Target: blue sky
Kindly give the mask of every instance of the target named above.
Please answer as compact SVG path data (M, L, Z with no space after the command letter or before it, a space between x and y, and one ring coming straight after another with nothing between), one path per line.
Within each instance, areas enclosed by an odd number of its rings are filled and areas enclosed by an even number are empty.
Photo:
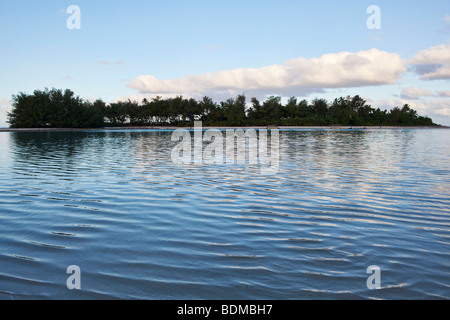
M32 93L34 89L53 88L69 88L86 100L100 98L108 102L118 99L166 96L181 94L196 98L207 94L218 100L230 95L243 93L263 99L266 95L296 96L310 100L316 97L330 99L341 96L361 94L374 106L386 109L408 102L423 114L442 124L450 125L450 4L449 0L415 1L279 1L252 0L128 1L29 1L0 2L0 69L1 73L0 98L0 127L6 126L5 119L12 95L22 91ZM65 24L69 16L66 11L70 5L77 5L81 10L81 30L69 30ZM366 11L371 4L381 8L381 30L368 30L366 23L370 15Z

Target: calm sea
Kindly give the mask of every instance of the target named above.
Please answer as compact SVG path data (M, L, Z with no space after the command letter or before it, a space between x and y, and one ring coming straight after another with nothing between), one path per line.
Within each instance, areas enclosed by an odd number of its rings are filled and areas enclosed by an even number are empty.
M277 174L263 175L258 165L243 164L181 165L173 163L171 156L175 143L171 141L172 131L116 131L29 133L0 133L0 299L367 299L450 299L450 130L288 130L280 132L280 162ZM67 268L73 265L80 267L81 290L69 290ZM370 290L367 285L369 266L379 266L381 290Z

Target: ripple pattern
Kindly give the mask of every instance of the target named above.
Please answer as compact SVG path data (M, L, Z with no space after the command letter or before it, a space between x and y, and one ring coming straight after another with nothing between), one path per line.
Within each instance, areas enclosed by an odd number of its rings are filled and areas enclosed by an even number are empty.
M175 165L170 157L173 146L170 131L121 130L104 132L0 133L0 299L357 299L450 299L450 130L285 130L280 133L281 155L279 172L272 176L261 175L257 165ZM76 264L82 269L82 291L68 291L66 268ZM382 290L367 290L367 267L378 264L382 271Z

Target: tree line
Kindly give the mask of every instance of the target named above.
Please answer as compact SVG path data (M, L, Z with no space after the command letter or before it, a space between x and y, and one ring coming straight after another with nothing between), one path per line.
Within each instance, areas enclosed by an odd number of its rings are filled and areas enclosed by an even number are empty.
M176 126L192 126L194 121L203 121L203 126L340 126L428 126L435 125L430 118L421 116L406 103L402 108L397 107L389 111L372 108L364 99L357 95L353 97L340 97L331 102L323 99L316 99L310 102L293 97L283 104L281 97L270 97L263 101L253 98L248 102L244 94L218 103L208 97L198 100L180 97L164 99L160 97L140 102L128 100L108 104L101 100L93 102L86 101L75 95L71 90L47 89L34 91L32 95L21 92L13 97L12 110L8 115L8 122L12 128L88 128L167 125Z

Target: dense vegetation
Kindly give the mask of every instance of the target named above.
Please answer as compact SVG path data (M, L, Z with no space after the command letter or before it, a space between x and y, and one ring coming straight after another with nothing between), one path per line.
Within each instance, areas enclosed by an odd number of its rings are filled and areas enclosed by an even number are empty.
M130 101L119 102L108 104L100 100L89 102L76 97L72 91L68 90L45 89L44 91L36 90L33 95L21 93L13 97L13 107L7 118L11 128L93 128L109 126L152 126L159 125L192 126L194 120L202 120L204 126L265 126L269 125L288 126L331 126L335 125L350 126L409 126L434 125L430 118L420 116L407 105L387 111L373 108L369 105L360 96L339 98L330 103L322 99L316 99L309 103L305 100L299 101L294 97L289 99L286 104L282 104L280 97L270 97L262 103L253 97L248 106L245 95L241 95L219 103L214 102L211 98L205 97L199 101L180 97L165 99L157 97L150 101L144 99L141 103Z

